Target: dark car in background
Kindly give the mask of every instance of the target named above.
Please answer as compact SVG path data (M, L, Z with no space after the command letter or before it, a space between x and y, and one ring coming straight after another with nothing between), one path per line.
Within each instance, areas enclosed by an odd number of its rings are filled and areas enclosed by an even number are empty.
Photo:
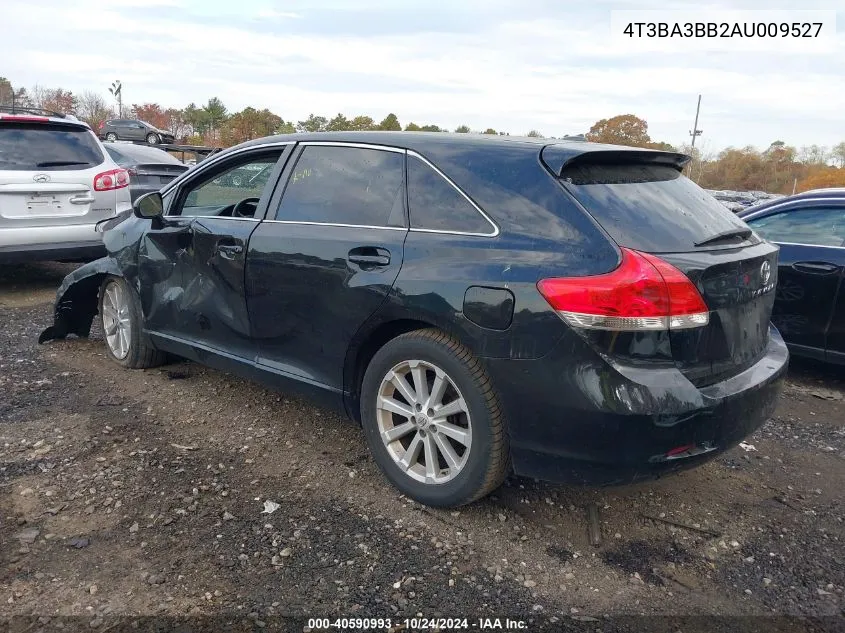
M778 284L772 318L793 354L845 365L845 249L845 190L832 188L806 192L755 206L737 214L757 233L780 247Z
M213 155L167 186L136 201L134 215L102 228L109 256L71 272L58 291L54 322L39 338L42 342L72 333L86 337L97 312L102 320L107 355L124 368L152 367L176 355L314 397L360 421L375 461L398 490L423 503L440 507L467 503L494 490L511 470L522 476L590 484L622 484L697 465L740 442L772 415L789 352L770 320L777 274L777 250L681 173L690 157L675 153L577 142L404 132L284 134L252 141Z
M119 140L142 141L152 145L174 143L176 138L172 133L158 128L144 121L129 119L115 119L105 121L99 125L99 137L104 140L113 142Z
M130 194L133 202L141 195L158 190L189 169L189 166L184 164L177 159L161 149L146 146L127 143L106 143L104 146L109 155L114 159L116 163L128 171L130 176Z

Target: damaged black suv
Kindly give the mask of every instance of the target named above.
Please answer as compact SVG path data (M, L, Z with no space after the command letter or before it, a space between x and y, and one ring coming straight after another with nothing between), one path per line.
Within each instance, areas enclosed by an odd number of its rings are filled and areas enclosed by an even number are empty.
M87 335L98 313L110 358L127 368L151 367L175 355L311 396L359 421L377 464L400 491L428 505L447 506L472 502L497 487L508 472L562 482L621 484L700 464L746 437L771 415L788 361L787 348L770 323L779 251L682 174L687 155L579 142L458 135L369 132L278 136L248 142L220 153L135 204L134 213L101 226L109 256L71 272L58 291L54 322L40 340Z

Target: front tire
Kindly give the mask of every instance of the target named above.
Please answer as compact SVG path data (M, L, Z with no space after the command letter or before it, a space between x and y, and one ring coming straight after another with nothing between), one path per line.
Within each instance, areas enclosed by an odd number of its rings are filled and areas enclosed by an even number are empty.
M110 358L121 366L129 368L149 368L164 364L166 355L153 347L143 332L143 321L138 300L135 293L124 279L119 277L107 277L101 287L99 295L99 312L102 323L107 353Z
M146 136L146 140L148 144L153 145L155 145L159 143L159 136L153 133L151 133Z
M501 484L509 469L509 448L505 422L500 403L491 381L478 359L457 340L434 328L403 334L384 345L374 356L366 370L361 389L361 413L365 436L376 463L393 485L406 495L426 505L437 507L453 507L470 503L488 494Z

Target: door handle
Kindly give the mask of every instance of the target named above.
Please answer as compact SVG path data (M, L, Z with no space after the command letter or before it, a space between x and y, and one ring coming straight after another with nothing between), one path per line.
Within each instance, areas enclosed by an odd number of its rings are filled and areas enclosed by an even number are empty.
M390 264L390 252L384 248L372 247L358 247L349 251L348 256L348 261L365 266L386 266Z
M792 268L797 271L812 274L826 275L839 271L840 267L834 264L826 262L812 262L805 261L801 262L797 262L792 265Z
M74 205L90 204L95 202L95 198L92 196L76 196L69 199L70 204L76 204Z

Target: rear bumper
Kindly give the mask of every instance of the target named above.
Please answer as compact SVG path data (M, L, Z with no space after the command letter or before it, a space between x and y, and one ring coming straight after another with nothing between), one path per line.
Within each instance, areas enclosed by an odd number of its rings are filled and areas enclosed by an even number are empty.
M79 225L66 225L0 229L0 262L6 263L40 261L51 261L64 260L87 261L99 258L106 254L101 235L95 231L95 224L83 224Z
M499 389L508 416L514 472L521 475L554 482L593 485L620 485L648 479L699 465L742 441L772 416L779 395L781 379L787 371L789 354L780 334L772 327L766 354L750 368L723 382L697 389L676 369L635 368L614 366L601 359L580 361L575 340L564 341L545 358L533 361L487 360L487 364Z

